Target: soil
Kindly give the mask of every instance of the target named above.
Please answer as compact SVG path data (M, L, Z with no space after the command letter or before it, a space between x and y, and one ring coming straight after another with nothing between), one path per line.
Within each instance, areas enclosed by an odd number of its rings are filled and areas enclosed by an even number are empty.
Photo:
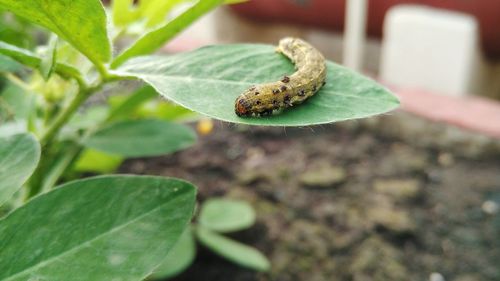
M331 125L308 128L271 128L243 127L216 122L215 130L207 136L201 136L196 146L166 157L128 161L121 172L174 176L188 180L198 186L200 202L212 196L224 196L248 200L256 208L258 221L251 229L232 235L235 239L258 248L272 261L271 273L259 273L241 268L217 256L200 246L195 263L175 280L217 281L290 280L352 280L356 281L373 280L452 280L457 281L500 280L500 213L497 208L500 204L500 153L496 150L476 149L474 156L456 146L421 144L417 133L408 138L402 132L390 135L372 125L365 126L356 121L338 125ZM432 139L427 133L424 138ZM382 120L379 124L389 124Z

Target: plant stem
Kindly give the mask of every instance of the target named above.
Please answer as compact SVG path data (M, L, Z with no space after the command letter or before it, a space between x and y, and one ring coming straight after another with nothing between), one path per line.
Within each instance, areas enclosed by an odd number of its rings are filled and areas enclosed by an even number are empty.
M54 139L62 128L69 120L77 110L90 96L101 88L105 82L101 82L91 87L80 84L80 90L73 98L70 102L56 118L53 122L40 138L40 142L42 147L42 154L38 165L35 171L30 178L28 182L28 189L25 200L27 200L41 192L44 184L43 177L49 165L51 157L49 156L53 149Z
M68 106L64 108L60 115L58 115L54 121L41 137L40 140L42 147L50 143L60 130L63 126L76 111L91 95L102 87L102 83L100 83L93 87L88 88L84 88L77 93Z

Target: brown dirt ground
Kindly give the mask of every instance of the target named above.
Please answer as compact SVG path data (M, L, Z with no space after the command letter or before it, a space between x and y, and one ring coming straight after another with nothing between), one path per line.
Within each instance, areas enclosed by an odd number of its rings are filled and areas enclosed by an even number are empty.
M455 147L420 145L417 137L387 135L352 122L347 126L332 125L309 128L271 128L241 127L217 122L213 134L201 137L196 145L186 150L167 157L128 161L120 172L128 172L179 177L190 181L199 187L199 201L215 196L245 199L257 209L257 224L251 229L231 235L238 240L258 248L272 261L271 273L258 273L235 266L200 246L195 264L174 280L233 280L237 281L264 280L306 280L310 281L331 280L428 280L431 272L438 272L448 281L500 280L500 213L489 214L483 210L485 201L489 200L500 204L500 153L487 151L471 157Z

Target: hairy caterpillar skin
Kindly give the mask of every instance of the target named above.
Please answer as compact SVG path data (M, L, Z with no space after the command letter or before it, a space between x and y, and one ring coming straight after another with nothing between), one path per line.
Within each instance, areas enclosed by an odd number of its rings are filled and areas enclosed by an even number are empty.
M253 86L241 94L235 101L235 113L241 117L267 115L280 112L284 109L302 103L308 98L312 96L325 84L326 74L326 63L322 54L308 43L300 39L296 38L287 37L280 40L277 51L285 55L295 64L296 72L289 76L284 76L280 81L261 84Z

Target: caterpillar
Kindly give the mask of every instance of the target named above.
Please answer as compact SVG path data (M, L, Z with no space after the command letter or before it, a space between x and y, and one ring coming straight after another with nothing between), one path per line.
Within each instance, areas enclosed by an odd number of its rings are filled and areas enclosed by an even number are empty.
M280 81L260 84L251 87L238 96L235 102L235 113L241 117L245 117L278 114L288 107L300 104L313 95L326 83L326 62L322 54L308 43L298 38L287 37L280 40L276 51L286 56L295 64L296 72L289 76L284 76Z

